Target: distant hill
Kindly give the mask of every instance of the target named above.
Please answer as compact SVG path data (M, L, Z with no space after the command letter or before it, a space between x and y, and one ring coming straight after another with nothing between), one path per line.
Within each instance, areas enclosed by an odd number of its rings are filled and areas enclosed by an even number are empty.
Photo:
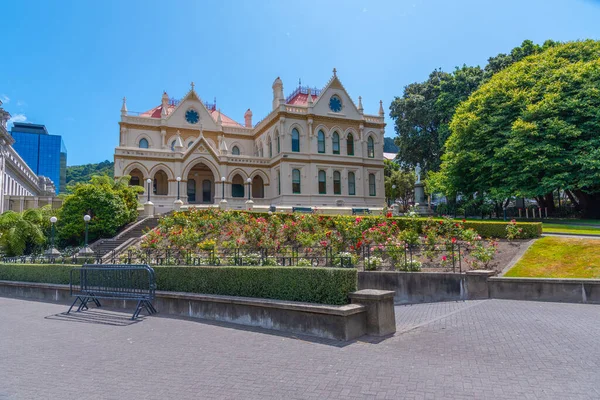
M395 144L393 138L385 137L384 140L384 149L383 151L387 153L398 153L399 149Z
M67 166L66 177L67 186L80 182L89 182L91 176L96 175L101 175L106 174L113 178L114 174L114 162L113 162L107 160L102 162L94 164L89 164L73 166Z

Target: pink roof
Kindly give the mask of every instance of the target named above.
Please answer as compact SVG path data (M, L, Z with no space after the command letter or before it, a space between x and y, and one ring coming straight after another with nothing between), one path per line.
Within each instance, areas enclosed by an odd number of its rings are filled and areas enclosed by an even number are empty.
M308 94L298 93L287 102L287 104L294 105L307 105L308 99ZM315 97L316 96L312 95L313 99L314 103Z
M162 110L162 105L158 106L139 115L141 116L153 118L161 118ZM222 113L221 114L221 118L223 126L229 126L242 127L242 125L238 123L229 117ZM215 122L217 121L218 115L218 110L208 110ZM176 107L170 104L168 106L167 114L170 115Z

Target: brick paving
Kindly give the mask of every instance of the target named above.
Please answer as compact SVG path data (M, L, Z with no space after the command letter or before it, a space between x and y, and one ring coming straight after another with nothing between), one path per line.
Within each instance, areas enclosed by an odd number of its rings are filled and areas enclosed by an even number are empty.
M73 316L63 316L66 306L37 302L0 298L0 399L389 399L600 399L600 306L496 300L426 304L396 307L399 333L379 343L371 338L347 344L274 334L267 331L164 317L150 317L136 323L128 322L128 315L100 310Z

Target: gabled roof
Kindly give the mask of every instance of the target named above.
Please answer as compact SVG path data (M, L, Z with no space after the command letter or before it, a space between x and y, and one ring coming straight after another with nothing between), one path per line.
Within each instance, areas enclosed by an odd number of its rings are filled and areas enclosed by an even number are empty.
M140 116L154 118L161 118L162 110L163 109L162 104L158 106L140 114ZM243 126L221 112L221 117L223 126L243 127ZM211 116L216 123L219 111L213 107L208 109ZM173 112L176 107L176 105L170 102L167 109L167 115L169 115Z

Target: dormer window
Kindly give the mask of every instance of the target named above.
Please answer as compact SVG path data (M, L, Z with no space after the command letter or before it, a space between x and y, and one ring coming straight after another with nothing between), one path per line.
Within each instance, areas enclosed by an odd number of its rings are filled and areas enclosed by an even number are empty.
M139 148L148 149L149 147L149 143L147 139L143 138L139 141Z

